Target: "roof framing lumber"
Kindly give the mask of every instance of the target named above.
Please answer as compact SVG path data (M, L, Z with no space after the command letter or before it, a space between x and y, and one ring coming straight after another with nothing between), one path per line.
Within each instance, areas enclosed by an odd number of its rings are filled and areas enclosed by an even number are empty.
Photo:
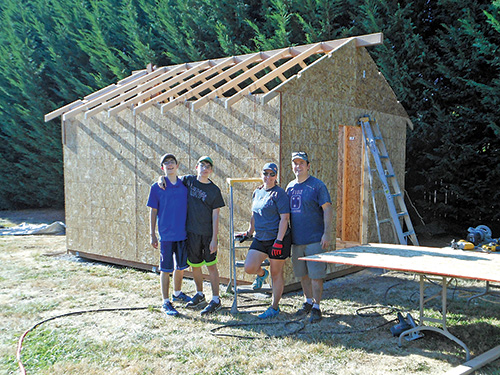
M181 92L190 87L201 81L206 83L206 77L209 77L210 75L218 73L228 66L235 64L235 57L231 57L226 59L218 64L211 62L212 67L198 74L193 77L166 91L157 96L152 100L140 104L134 108L134 115L148 108L155 103L163 101L169 98L173 98L178 97Z
M237 85L240 83L269 66L273 63L281 59L286 57L291 52L287 49L272 56L268 57L250 69L243 73L237 76L230 81L208 94L199 99L191 104L191 108L195 110L199 108L210 100L216 97L222 97L224 93L232 89L239 91L242 89Z
M152 72L147 76L137 82L131 82L125 85L118 90L115 90L114 94L118 95L108 100L104 101L99 104L92 109L85 112L85 118L91 117L95 114L107 109L113 106L118 103L120 103L133 96L147 87L152 87L158 82L162 80L161 77L166 71L166 68L163 68L156 71Z
M207 89L213 87L214 83L217 83L223 80L227 80L231 75L236 73L241 70L246 70L249 65L261 59L262 58L260 53L256 53L251 55L247 55L247 58L241 61L232 67L223 72L215 77L196 87L190 91L161 106L161 113L164 114L168 110L181 103L193 96L195 96Z
M144 92L136 96L132 99L124 102L108 111L108 117L128 107L130 107L144 100L148 99L162 91L168 89L173 85L177 84L185 78L200 69L206 69L210 67L209 61L202 61L202 62L179 65L166 73L161 79L162 83L152 85L155 87L144 87ZM153 100L151 104L155 104Z
M265 103L274 97L285 83L299 76L304 70L324 57L308 65L306 58L316 53L326 54L353 40L357 48L383 44L383 33L370 34L329 41L222 58L168 66L152 70L150 66L146 69L134 72L131 76L71 103L45 115L45 122L62 115L63 122L83 112L87 118L105 110L109 117L126 108L134 108L134 115L158 103L161 104L161 114L177 105L185 103L192 98L196 99L188 104L195 111L213 98L224 98L226 107L231 106L246 95L256 92L262 93L261 101ZM282 82L271 89L265 85L275 78ZM299 66L299 71L288 77L284 74L294 66ZM276 62L283 59L290 60L276 67ZM232 90L236 91L232 96L228 96ZM264 75L257 74L265 69ZM245 84L248 79L251 84Z
M261 104L265 104L278 95L280 90L282 86L294 78L300 78L301 74L313 66L321 61L326 58L330 58L333 52L353 40L348 39L344 43L340 44L333 49L329 50L330 51L309 65L306 65L303 61L299 62L300 66L305 65L303 69L295 75L291 77L286 81L281 82L280 84L264 95L260 97Z
M316 53L324 51L320 42L307 49L272 71L256 81L252 84L246 87L225 101L226 109L241 99L246 95L262 87L266 87L264 85L272 80L278 76L282 82L288 81L282 74L299 63L299 61L303 62L307 58Z
M133 78L131 77L128 79L123 80L116 84L111 85L95 93L89 95L85 97L82 105L71 110L63 115L63 121L75 116L78 114L96 106L99 105L108 99L114 97L119 94L120 90L126 90L133 87L138 84L139 84L145 80L148 73L146 71L142 71L135 74Z

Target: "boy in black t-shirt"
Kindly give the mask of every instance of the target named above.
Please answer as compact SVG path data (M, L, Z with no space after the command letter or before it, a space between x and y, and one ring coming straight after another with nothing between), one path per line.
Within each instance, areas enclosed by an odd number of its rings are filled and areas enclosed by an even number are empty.
M192 270L197 292L187 304L187 308L199 308L206 306L201 312L201 316L218 311L222 307L219 296L219 275L217 267L218 230L219 226L219 211L225 204L220 189L208 178L213 171L213 160L208 156L202 156L197 162L196 166L197 176L189 175L180 178L188 189L188 209L186 226L187 234L188 262ZM212 292L212 299L207 306L203 291L203 279L201 268L204 264L208 269Z

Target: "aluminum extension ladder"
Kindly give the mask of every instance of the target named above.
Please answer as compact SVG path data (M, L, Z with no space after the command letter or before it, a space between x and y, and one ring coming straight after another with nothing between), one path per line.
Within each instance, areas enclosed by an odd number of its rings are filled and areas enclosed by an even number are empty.
M395 236L401 245L407 245L407 239L409 238L414 246L419 246L418 240L404 201L404 197L401 191L380 130L379 124L368 116L364 116L359 119L363 134L366 150L365 154L369 174L369 178L379 241L381 243L380 224L387 223L391 223ZM389 218L379 220L375 200L375 193L384 193L390 214ZM374 188L372 172L376 172L383 186L383 191L375 191ZM368 150L370 151L373 157L376 167L372 169ZM403 228L400 221L401 217L406 225L407 231L403 233Z
M227 178L227 182L229 186L229 191L230 195L229 200L230 222L229 234L230 236L230 278L227 289L227 293L233 293L234 297L231 309L231 314L239 313L237 303L238 293L254 293L255 291L237 286L236 268L244 266L244 261L240 261L236 260L236 249L245 248L249 249L249 246L241 246L238 240L234 238L235 233L234 224L234 185L244 183L255 183L262 184L262 178ZM271 292L270 288L263 287L257 291L260 292ZM262 266L269 266L270 264L267 258L262 264Z

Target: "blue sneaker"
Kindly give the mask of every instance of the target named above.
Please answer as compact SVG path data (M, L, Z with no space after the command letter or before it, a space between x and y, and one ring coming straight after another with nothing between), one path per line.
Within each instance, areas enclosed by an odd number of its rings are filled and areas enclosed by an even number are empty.
M173 295L172 301L178 301L187 302L191 301L191 297L185 294L181 291L179 295L177 296Z
M264 273L265 272L263 276L257 276L255 280L252 284L252 289L255 290L261 289L264 282L267 278L269 275L269 271L266 269L264 269Z
M277 310L275 310L271 305L265 312L257 316L261 319L266 319L275 317L280 313L279 306Z
M178 316L179 314L179 312L172 306L171 302L168 302L163 304L162 309L166 314L166 315L173 316Z

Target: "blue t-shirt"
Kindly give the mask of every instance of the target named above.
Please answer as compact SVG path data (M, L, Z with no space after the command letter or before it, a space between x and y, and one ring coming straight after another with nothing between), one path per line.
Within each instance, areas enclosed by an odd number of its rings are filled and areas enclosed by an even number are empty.
M187 195L187 188L178 177L175 185L172 184L168 178L165 178L166 182L166 189L162 190L156 182L151 186L147 206L158 210L157 224L160 241L181 241L186 239Z
M289 200L284 190L277 185L268 190L261 188L255 190L252 196L252 212L254 217L255 227L255 238L261 241L276 240L279 229L279 224L281 219L280 215L290 213Z
M288 184L286 191L290 201L292 244L301 245L320 242L324 231L324 222L322 205L326 203L331 203L331 199L326 185L320 180L310 175L304 182L299 183L295 179Z

